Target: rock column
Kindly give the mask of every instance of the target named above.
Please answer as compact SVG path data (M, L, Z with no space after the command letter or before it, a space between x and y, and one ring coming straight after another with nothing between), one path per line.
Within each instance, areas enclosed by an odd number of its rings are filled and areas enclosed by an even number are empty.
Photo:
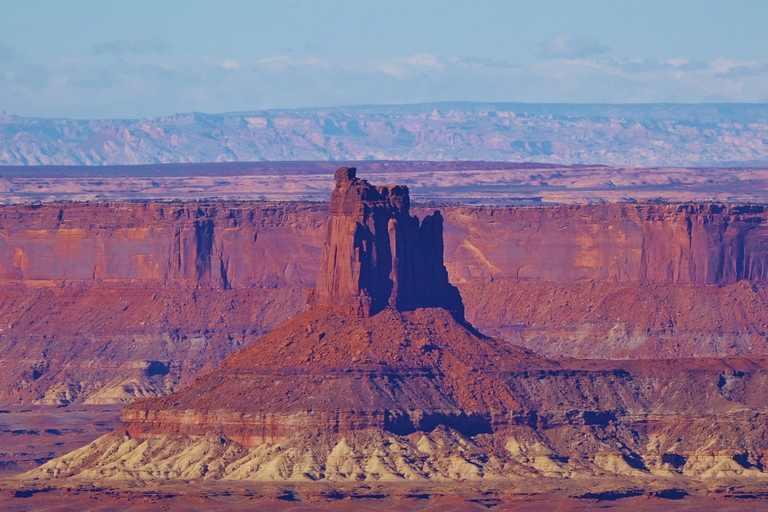
M331 197L331 209L325 246L313 301L317 305L337 307L357 316L368 317L387 307L407 310L422 307L443 307L463 318L463 306L458 290L449 283L443 259L442 218L439 212L426 217L423 222L409 214L410 202L407 186L374 186L356 177L356 168L340 167L335 174L336 185Z

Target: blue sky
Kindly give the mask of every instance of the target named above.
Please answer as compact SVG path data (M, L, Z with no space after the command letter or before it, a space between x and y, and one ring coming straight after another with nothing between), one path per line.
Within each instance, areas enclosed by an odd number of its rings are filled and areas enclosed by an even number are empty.
M103 117L145 117L192 111L215 112L357 104L380 104L446 101L583 102L768 102L768 0L507 1L497 0L231 1L168 0L90 1L0 0L0 111L26 116L90 118Z

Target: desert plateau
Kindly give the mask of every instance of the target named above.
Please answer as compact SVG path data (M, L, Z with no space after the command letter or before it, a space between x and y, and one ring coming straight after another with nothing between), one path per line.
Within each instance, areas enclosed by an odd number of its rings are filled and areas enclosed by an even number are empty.
M5 2L0 14L0 512L309 511L739 512L768 510L768 30L768 2L758 0L496 1L133 0L129 2Z
M205 200L16 203L0 209L0 365L0 424L5 445L1 499L33 511L55 503L99 503L235 509L255 503L274 509L511 510L616 508L665 509L670 503L696 509L706 503L714 510L761 509L768 501L765 484L768 302L768 211L758 203L679 202L671 190L668 200L506 206L414 203L405 185L375 186L357 177L354 166L336 169L330 203ZM410 176L407 164L397 164L391 177ZM424 163L414 163L419 172L439 172Z

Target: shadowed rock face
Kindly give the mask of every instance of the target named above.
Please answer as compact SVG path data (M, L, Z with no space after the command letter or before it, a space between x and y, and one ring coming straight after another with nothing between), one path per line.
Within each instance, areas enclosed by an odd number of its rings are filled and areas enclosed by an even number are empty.
M356 168L340 167L335 174L336 186L332 193L326 242L314 297L314 304L335 307L360 317L368 317L389 306L401 310L410 310L422 307L443 307L463 319L463 306L458 290L450 284L443 260L443 219L439 212L426 216L422 222L409 213L410 201L407 186L374 186L356 177Z

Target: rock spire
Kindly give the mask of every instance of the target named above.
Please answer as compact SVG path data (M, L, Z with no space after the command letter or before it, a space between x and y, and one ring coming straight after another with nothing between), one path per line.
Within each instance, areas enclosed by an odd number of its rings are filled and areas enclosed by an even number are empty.
M450 284L443 260L443 218L438 211L420 221L409 213L410 203L408 187L399 185L374 186L356 176L356 168L341 167L335 171L336 184L331 196L331 208L326 241L314 297L314 304L335 307L357 316L368 317L388 307L400 310L411 310L423 307L440 307L448 310L463 320L463 305L458 289Z

